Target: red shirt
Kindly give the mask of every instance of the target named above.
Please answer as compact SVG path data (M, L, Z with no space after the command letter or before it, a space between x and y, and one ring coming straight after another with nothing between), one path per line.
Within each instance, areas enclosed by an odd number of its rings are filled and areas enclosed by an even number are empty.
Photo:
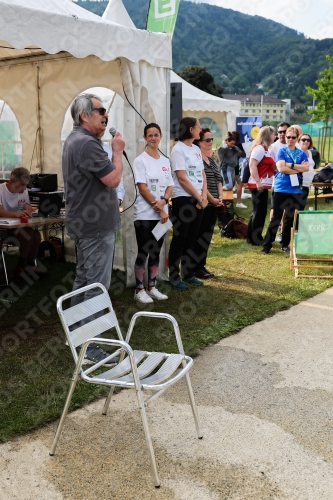
M259 177L264 189L270 189L272 186L273 178L275 171L275 161L268 151L266 147L262 145L258 145L263 148L263 152L264 154L262 158L259 162L257 166ZM250 176L248 183L248 188L258 188L252 176ZM251 156L252 158L252 153Z

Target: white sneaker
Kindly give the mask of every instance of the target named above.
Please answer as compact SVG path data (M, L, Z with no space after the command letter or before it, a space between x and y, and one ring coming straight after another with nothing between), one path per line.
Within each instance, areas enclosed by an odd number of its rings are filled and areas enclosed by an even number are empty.
M143 304L153 303L153 301L148 295L145 290L143 290L137 293L135 291L134 295L134 299L139 302Z
M238 208L247 208L247 206L242 203L237 203L236 206Z
M252 198L252 195L251 194L243 193L241 197L243 199Z
M168 298L168 296L159 292L155 287L150 290L151 291L147 290L146 294L153 299L160 300L167 300Z

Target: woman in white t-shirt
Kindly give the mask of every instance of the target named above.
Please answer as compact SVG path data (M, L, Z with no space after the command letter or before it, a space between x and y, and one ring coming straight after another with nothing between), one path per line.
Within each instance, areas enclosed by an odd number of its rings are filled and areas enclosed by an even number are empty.
M247 243L254 245L263 245L263 237L262 233L264 226L267 213L268 197L268 190L272 188L273 179L275 170L275 161L268 150L269 146L274 142L276 134L274 127L270 126L263 126L260 130L251 148L249 167L250 167L250 177L248 181L248 187L250 190L252 198L252 212L249 219L247 237Z
M174 183L172 198L172 211L173 233L169 254L169 277L171 285L180 290L188 290L187 284L200 286L204 283L198 279L192 274L201 257L194 254L204 209L207 205L207 184L200 148L192 143L196 139L200 139L201 125L195 117L185 117L180 122L179 128L178 143L174 146L170 158ZM180 273L180 263L181 269L182 279Z
M315 163L312 156L312 152L309 150L313 147L313 143L311 135L307 133L302 133L299 139L299 146L305 153L308 157L309 165L309 169L307 172L303 172L302 191L302 201L300 206L300 210L304 210L306 205L310 187L314 176L314 167Z
M168 297L157 290L155 285L158 272L160 251L164 240L164 236L157 241L151 232L159 222L164 223L168 220L168 202L172 192L173 181L169 159L159 153L158 149L162 136L160 127L155 123L149 123L144 130L144 138L147 143L146 150L136 158L133 165L136 184L139 192L134 207L134 224L138 249L135 265L136 288L134 296L135 300L143 304L152 303L153 299L165 301ZM148 258L148 286L146 291L143 282L147 258Z

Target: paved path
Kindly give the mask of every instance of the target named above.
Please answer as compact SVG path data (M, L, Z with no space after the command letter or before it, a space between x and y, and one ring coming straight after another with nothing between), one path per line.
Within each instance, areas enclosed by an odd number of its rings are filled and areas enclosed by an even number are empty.
M110 414L106 417L101 416L102 402L98 401L70 415L59 443L56 455L52 458L47 455L57 423L0 446L0 498L6 500L64 500L130 500L220 500L333 500L333 287L313 298L250 327L202 351L195 361L191 376L204 432L204 440L197 440L184 386L180 383L152 405L148 411L162 486L158 491L151 484L149 465L140 421L133 392L124 391L113 398Z

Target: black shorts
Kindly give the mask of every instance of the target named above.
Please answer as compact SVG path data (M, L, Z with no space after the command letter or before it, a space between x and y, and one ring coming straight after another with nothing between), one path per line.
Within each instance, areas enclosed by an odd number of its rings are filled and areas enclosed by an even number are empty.
M240 171L240 168L238 164L235 168L235 176L238 176Z

